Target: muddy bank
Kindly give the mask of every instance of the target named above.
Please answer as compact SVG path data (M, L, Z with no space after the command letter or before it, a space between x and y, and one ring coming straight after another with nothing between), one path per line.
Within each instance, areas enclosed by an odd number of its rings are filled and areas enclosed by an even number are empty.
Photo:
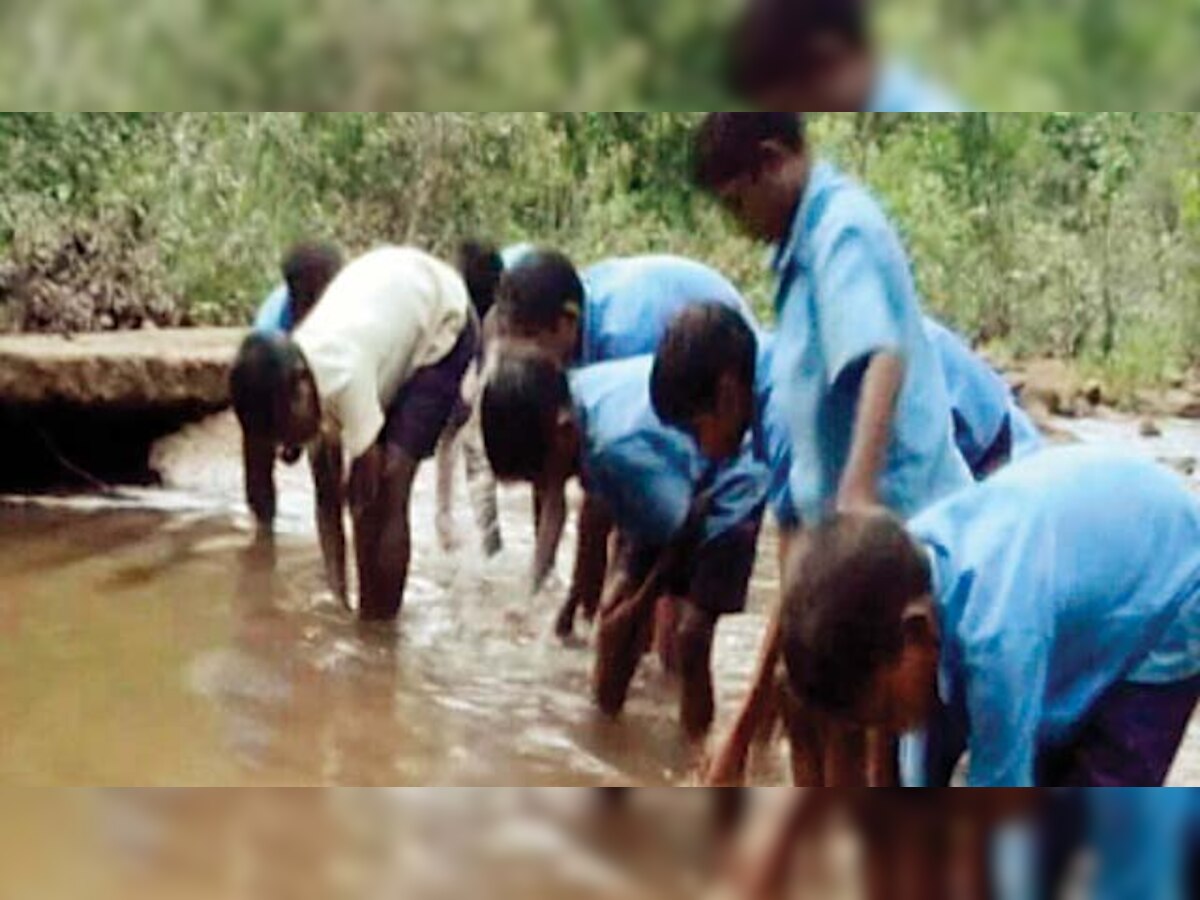
M228 405L228 370L243 332L235 329L143 330L134 332L96 333L70 337L50 335L0 335L0 432L5 438L5 466L0 469L0 489L24 489L114 481L141 483L153 480L148 458L154 442Z

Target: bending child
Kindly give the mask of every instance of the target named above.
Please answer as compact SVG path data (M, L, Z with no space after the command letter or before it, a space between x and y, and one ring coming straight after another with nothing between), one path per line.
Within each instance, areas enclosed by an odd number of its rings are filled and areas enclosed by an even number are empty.
M354 548L359 580L359 616L365 620L394 620L402 605L410 558L409 503L412 485L419 463L433 455L439 438L461 400L462 378L476 355L478 338L464 279L450 266L414 248L386 247L362 256L342 269L294 336L256 334L246 339L230 378L235 407L247 444L270 451L254 457L271 460L277 447L294 456L302 446L308 449L316 487L318 525L330 588L343 600L348 597L343 512L348 502L354 523ZM343 459L351 459L347 480Z
M1200 505L1176 476L1153 462L1105 450L1077 447L1048 451L1014 464L984 484L963 491L914 518L909 527L881 511L842 514L815 527L785 586L783 645L789 687L798 697L836 716L904 732L927 728L926 737L906 754L906 782L918 786L945 786L964 752L970 755L968 783L976 787L1157 787L1165 781L1200 694Z
M779 281L776 305L779 323L771 374L774 401L785 421L790 447L789 489L799 520L810 526L839 511L886 507L906 517L973 481L954 443L950 402L940 362L928 338L907 255L898 234L871 194L827 164L814 161L801 115L786 113L712 113L702 123L696 139L696 182L716 197L749 234L778 247L775 266ZM778 627L773 621L764 649L763 663L735 735L755 727L764 698L771 696L778 654ZM891 754L884 741L874 740L871 781L887 784L893 779ZM741 754L732 749L718 759L717 774L732 778Z
M579 272L567 257L552 251L522 248L504 274L496 310L499 329L509 342L534 345L568 368L653 354L670 319L681 310L701 302L714 302L724 305L752 324L754 314L734 286L710 266L668 254L608 259ZM556 632L564 639L571 637L579 609L590 619L596 614L607 558L610 523L602 505L586 498L579 519L579 542L571 590L558 617ZM548 554L535 557L532 580L534 592L540 589L554 565L554 551L566 520L566 511L554 498L535 500L535 517L541 537L537 543Z
M746 455L721 468L707 464L684 437L661 424L650 405L650 356L594 366L567 375L555 361L533 350L512 350L497 362L483 393L482 420L489 460L500 480L531 482L550 505L564 505L567 481L578 477L593 500L602 503L617 528L619 549L603 607L597 642L596 693L601 708L610 715L619 714L648 641L659 594L669 593L682 602L675 639L683 685L681 716L688 738L701 741L712 723L714 706L710 655L718 617L743 611L753 566L766 486L766 471ZM543 530L538 539L558 542L558 534ZM539 555L551 553L553 548L539 546ZM603 572L584 575L603 580Z

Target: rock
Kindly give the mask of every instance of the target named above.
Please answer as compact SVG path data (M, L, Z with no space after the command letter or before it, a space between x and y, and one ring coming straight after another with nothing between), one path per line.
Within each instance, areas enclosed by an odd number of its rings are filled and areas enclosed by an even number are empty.
M1161 437L1163 433L1161 428L1155 420L1147 418L1140 423L1139 431L1140 437L1149 439Z
M163 329L155 331L114 332L79 334L69 341L57 336L38 334L0 336L0 405L35 407L55 404L87 408L116 408L149 412L187 409L213 412L228 405L228 371L244 333L241 329Z
M1096 379L1091 379L1085 384L1082 395L1085 400L1093 407L1098 406L1104 403L1106 396L1106 392L1102 383Z

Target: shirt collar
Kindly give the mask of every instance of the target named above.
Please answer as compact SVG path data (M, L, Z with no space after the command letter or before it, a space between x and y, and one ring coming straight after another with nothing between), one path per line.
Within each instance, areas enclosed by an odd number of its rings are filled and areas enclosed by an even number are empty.
M824 208L824 202L833 183L838 177L838 171L832 164L825 161L817 161L812 167L802 196L797 205L786 238L779 244L774 260L773 267L778 275L783 275L787 267L801 259L804 242L811 232Z
M931 578L931 595L940 633L941 652L937 675L938 679L937 687L939 698L944 705L949 706L955 701L956 689L955 666L952 659L953 654L952 645L948 638L948 631L952 626L952 616L945 603L946 578L943 568L945 562L936 544L927 540L922 540L922 548L926 555L930 566Z

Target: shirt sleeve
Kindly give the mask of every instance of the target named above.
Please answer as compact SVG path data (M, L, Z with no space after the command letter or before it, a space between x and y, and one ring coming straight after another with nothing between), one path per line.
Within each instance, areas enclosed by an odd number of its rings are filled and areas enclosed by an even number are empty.
M285 333L291 331L292 323L290 313L290 297L286 286L280 286L265 299L259 308L252 326L254 331L261 333Z
M649 448L636 441L626 441L609 449L604 458L596 462L589 473L587 489L596 493L610 506L617 527L646 542L658 544L667 542L676 534L686 519L692 496L692 484L686 476L654 455Z
M831 388L852 367L877 353L902 351L905 345L902 318L905 312L892 302L887 264L867 233L857 228L845 228L835 236L826 250L817 256L814 287L819 310L819 335Z
M970 764L968 782L973 788L1030 788L1035 786L1035 767L1039 726L1041 721L1048 668L1048 640L1022 629L1005 632L984 646L976 647L966 662L970 673L967 689Z

